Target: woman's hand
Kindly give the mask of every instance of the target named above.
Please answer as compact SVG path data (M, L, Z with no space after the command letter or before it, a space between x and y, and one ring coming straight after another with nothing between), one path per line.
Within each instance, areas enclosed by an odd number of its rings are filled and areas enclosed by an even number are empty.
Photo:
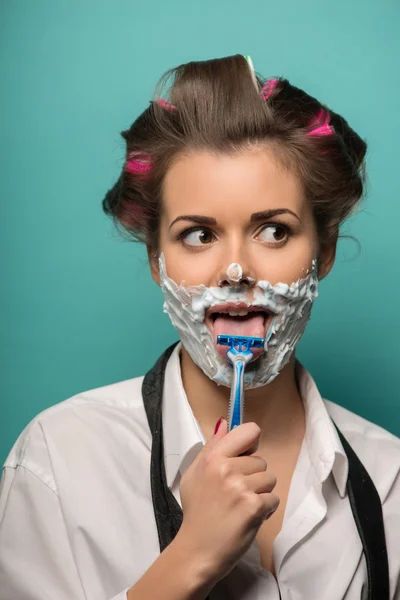
M273 514L279 505L279 499L272 491L276 484L276 477L268 472L265 460L258 456L251 456L258 448L261 431L257 424L252 422L243 424L227 433L227 422L223 420L217 432L204 446L199 454L183 476L180 485L180 490L183 512L183 522L176 539L186 550L196 556L205 569L216 582L228 574L251 544L264 520Z

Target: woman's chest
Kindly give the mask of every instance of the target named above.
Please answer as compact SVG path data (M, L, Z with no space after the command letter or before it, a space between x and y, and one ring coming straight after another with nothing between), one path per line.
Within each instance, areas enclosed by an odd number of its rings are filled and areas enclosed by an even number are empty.
M280 478L273 492L279 497L280 501L279 507L271 517L262 524L256 537L260 553L260 561L263 568L270 572L276 577L275 568L273 557L273 546L276 538L281 531L289 492L291 478L288 474L286 479Z
M280 501L278 508L272 516L262 524L256 537L260 553L260 560L262 567L270 572L276 577L273 555L273 550L274 542L281 530L283 523L293 476L296 466L300 450L300 444L288 452L278 457L273 457L268 451L261 454L268 464L268 469L275 474L277 481L273 493L279 497Z

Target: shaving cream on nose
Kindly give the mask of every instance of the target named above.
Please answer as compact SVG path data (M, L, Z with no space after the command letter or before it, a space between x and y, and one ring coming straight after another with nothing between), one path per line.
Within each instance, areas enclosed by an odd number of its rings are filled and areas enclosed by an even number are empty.
M228 279L236 283L240 281L242 279L243 275L243 270L240 264L236 263L231 263L227 269L226 274Z
M230 387L233 375L232 364L218 353L212 334L205 321L206 311L211 307L227 303L244 304L258 307L266 310L274 315L265 339L263 352L258 359L250 363L246 369L244 383L246 389L259 387L271 382L288 362L302 334L309 319L313 303L318 295L317 261L313 260L311 271L305 277L290 285L281 282L273 286L270 282L261 280L256 283L252 291L251 302L247 291L235 286L215 287L199 286L185 286L184 281L179 285L167 276L164 253L160 253L159 262L161 288L164 295L164 310L169 316L173 325L177 329L184 347L193 360L207 376L218 384Z
M243 270L240 264L236 263L231 263L228 267L226 271L226 277L229 282L238 283L242 281L243 277ZM246 279L249 284L255 282L254 278L248 277ZM223 280L219 280L218 285L221 287Z

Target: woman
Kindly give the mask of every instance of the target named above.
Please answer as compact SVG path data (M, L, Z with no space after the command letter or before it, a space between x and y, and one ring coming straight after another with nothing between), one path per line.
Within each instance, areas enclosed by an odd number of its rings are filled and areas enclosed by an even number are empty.
M294 358L294 348L306 325L319 282L332 269L340 225L361 199L366 145L344 119L284 79L256 78L249 57L239 56L186 64L167 74L173 80L169 100L157 99L123 135L127 145L126 161L118 182L103 201L103 209L136 238L146 243L152 276L164 291L164 307L178 331L182 342L167 351L145 378L137 378L79 394L39 415L20 436L6 462L2 479L0 543L0 595L2 599L192 599L319 599L400 598L400 439L334 403L322 399L310 375ZM217 343L217 334L265 337L265 345L246 369L245 423L228 432L227 418L232 370L224 347Z

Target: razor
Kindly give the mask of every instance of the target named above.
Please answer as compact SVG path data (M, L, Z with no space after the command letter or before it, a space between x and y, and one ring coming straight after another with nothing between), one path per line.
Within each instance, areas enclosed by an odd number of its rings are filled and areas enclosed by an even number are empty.
M260 338L244 336L217 335L217 344L229 347L226 354L232 365L234 370L230 398L228 416L228 432L243 423L244 397L244 372L247 365L253 358L253 354L252 349L264 347L264 339Z

